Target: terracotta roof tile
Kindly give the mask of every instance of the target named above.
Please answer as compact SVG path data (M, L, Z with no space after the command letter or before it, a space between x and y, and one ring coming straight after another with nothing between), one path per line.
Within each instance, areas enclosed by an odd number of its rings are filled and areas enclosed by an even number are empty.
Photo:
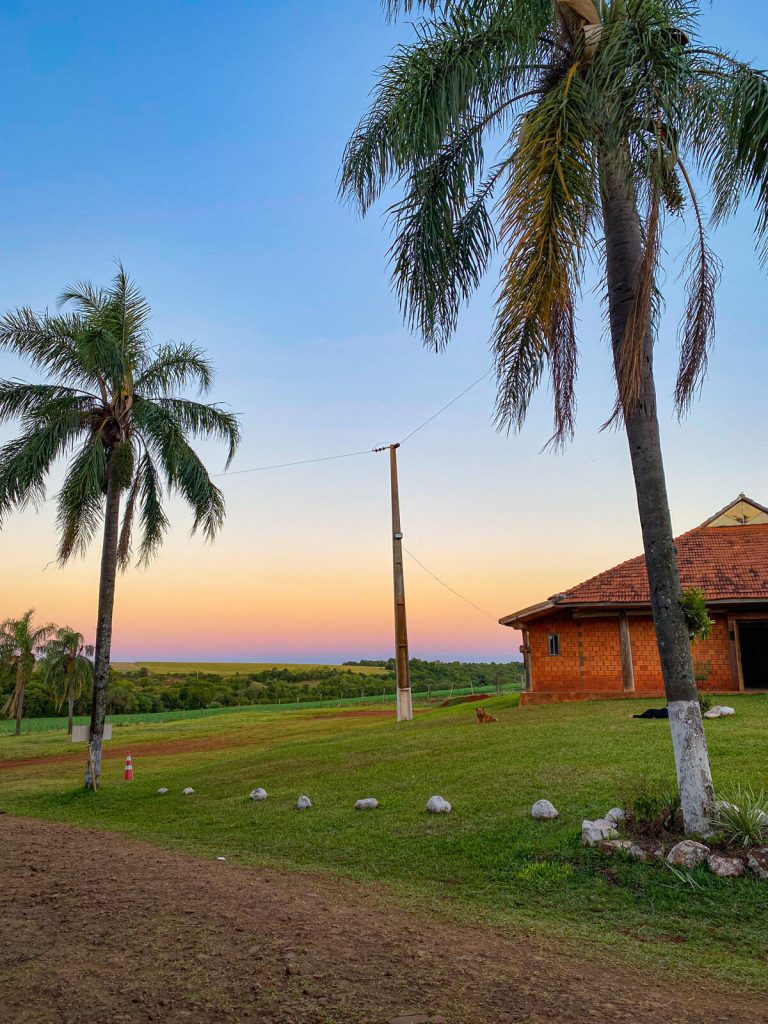
M677 538L676 546L683 588L694 586L702 589L708 600L768 599L768 524L750 524L741 526L701 526ZM557 603L565 605L600 602L634 603L650 601L647 573L643 556L638 556L584 582L558 597Z

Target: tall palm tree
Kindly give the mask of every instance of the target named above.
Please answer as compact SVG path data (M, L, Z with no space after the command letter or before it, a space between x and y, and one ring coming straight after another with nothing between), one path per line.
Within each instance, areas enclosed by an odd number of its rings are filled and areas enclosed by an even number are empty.
M698 39L699 3L689 0L390 0L384 4L392 16L422 8L413 43L398 48L382 71L371 107L346 145L340 192L365 214L390 183L401 189L390 211L394 238L390 252L393 282L407 322L432 349L441 350L455 330L460 308L478 287L498 247L503 254L492 341L498 386L497 421L505 430L522 425L531 396L548 372L554 397L554 444L561 444L573 434L577 361L576 307L586 267L598 266L604 277L617 397L612 419L624 424L629 444L685 824L690 832L709 828L712 785L683 608L662 459L652 354L660 313L656 273L665 221L690 214L693 231L675 402L681 414L688 408L704 377L714 330L714 299L720 268L709 247L707 215L692 183L698 175L712 195L711 220L723 221L745 197L754 199L758 212L756 235L761 258L768 256L768 80L765 74Z
M42 678L53 694L58 711L66 701L68 708L68 735L72 735L74 703L93 678L93 665L91 659L94 653L94 646L85 644L83 634L69 627L61 627L56 630L55 635L43 646L41 668Z
M59 314L37 314L27 307L8 312L0 320L0 346L27 358L52 380L50 384L0 380L0 421L19 416L23 433L0 449L0 523L10 510L41 502L46 494L46 476L57 458L68 458L64 481L58 494L59 562L66 563L73 554L84 552L102 525L103 536L95 649L93 698L86 786L98 781L107 696L116 573L128 566L132 553L135 521L139 524L138 562L146 565L160 547L169 523L163 507L164 492L180 495L194 513L193 527L211 541L224 523L224 498L190 444L190 437L212 437L228 444L227 466L239 444L240 430L236 416L222 407L181 397L182 390L195 384L199 395L209 391L213 381L212 367L199 348L186 344L164 344L152 349L149 330L150 306L120 265L110 286L99 290L86 282L65 290L59 299ZM126 495L121 523L121 496Z
M34 628L32 622L35 609L30 609L18 619L8 618L0 624L0 662L6 665L15 675L14 689L5 705L4 712L10 718L15 716L16 722L15 734L20 736L25 692L35 666L37 653L56 628L51 624Z

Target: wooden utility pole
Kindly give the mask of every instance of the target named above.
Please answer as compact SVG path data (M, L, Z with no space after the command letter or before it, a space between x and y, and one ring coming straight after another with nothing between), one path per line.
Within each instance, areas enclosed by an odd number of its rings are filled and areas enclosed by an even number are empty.
M392 520L393 562L396 678L397 688L397 721L410 721L413 717L410 678L403 562L399 494L396 451L400 444L395 443L388 446L390 458Z

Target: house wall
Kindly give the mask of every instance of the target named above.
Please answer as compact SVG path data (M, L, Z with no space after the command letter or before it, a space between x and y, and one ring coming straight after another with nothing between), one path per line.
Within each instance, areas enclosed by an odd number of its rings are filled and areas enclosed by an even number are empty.
M532 690L548 692L584 691L623 692L618 616L574 617L572 612L563 611L533 622L528 626L532 676ZM722 690L739 689L733 676L729 646L727 616L715 614L711 637L692 646L695 673L700 690ZM629 624L636 693L659 693L663 691L663 682L653 623L650 615L629 615ZM548 654L548 638L551 633L559 635L560 655Z

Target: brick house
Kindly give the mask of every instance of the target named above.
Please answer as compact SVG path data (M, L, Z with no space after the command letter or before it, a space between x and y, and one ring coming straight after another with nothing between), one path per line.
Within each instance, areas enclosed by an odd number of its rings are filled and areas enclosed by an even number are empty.
M643 555L623 563L549 599L500 619L501 624L522 631L526 682L525 704L638 695L663 696L663 683L651 613L648 580ZM713 626L711 637L692 646L695 673L700 690L721 692L768 688L768 509L743 495L698 527L675 539L683 588L696 587L703 589Z

